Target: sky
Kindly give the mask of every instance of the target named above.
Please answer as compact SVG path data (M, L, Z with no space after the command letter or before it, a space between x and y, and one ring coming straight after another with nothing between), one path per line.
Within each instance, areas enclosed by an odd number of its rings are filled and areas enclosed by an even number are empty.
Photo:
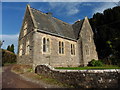
M117 5L113 2L2 2L2 13L1 11L2 19L2 33L0 33L0 38L1 36L3 41L4 39L4 42L2 46L2 48L7 49L7 46L13 44L15 45L15 51L17 54L18 38L19 34L22 24L22 20L23 22L26 6L28 4L30 4L31 7L39 10L45 13L50 12L54 13L53 14L53 17L55 17L65 22L72 24L76 21L80 19L80 20L84 18L86 15L88 18L92 18L93 14L98 12L102 13L105 9L111 8ZM0 6L1 8L1 4L0 2Z

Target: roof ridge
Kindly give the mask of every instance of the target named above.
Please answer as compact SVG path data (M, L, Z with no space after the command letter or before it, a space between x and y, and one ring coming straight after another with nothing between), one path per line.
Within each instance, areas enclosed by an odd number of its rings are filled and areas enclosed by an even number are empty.
M52 16L52 18L60 21L68 25L72 25L59 19ZM46 15L48 14L44 13L41 11L37 9L30 7L30 8L40 12L41 13L45 15Z

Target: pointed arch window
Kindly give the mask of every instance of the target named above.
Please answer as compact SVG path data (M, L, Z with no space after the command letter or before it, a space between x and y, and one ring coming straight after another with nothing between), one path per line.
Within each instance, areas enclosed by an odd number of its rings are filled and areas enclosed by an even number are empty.
M43 52L50 52L50 42L49 38L45 38L44 36L43 41Z
M59 54L64 54L64 42L59 41Z
M89 35L88 38L89 41L91 41L91 35Z
M90 55L90 51L89 46L85 46L85 51L86 55Z
M75 45L73 44L71 44L71 55L75 55Z

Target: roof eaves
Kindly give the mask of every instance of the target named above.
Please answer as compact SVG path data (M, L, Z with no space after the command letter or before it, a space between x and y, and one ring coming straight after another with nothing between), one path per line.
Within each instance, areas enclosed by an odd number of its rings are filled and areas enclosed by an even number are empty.
M48 32L44 30L37 29L38 32L46 33L47 34L59 37L70 40L74 41L78 41L75 39L71 38L59 35L60 34L56 34L54 33Z

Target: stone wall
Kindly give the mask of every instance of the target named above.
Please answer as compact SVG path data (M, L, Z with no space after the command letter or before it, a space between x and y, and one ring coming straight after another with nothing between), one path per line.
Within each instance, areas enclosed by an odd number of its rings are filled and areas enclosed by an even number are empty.
M18 41L18 50L17 63L20 64L31 64L32 66L33 62L33 56L34 48L33 50L34 45L33 47L34 43L33 45L34 41L33 36L35 32L34 29L33 20L32 22L32 17L30 16L30 12L28 7L27 6L24 18L22 27L21 28L21 29ZM26 44L28 40L29 42L29 55L24 54L26 53ZM24 25L26 21L27 25L27 32L25 36L24 34ZM22 55L21 56L19 55L20 49L20 45L22 44L23 45L22 50Z
M83 46L79 49L83 49L78 51L82 51L80 52L81 54L79 55L83 55L81 57L83 57L83 61L82 58L81 59L81 65L84 64L82 65L87 66L88 62L92 60L93 59L99 60L98 59L98 55L97 54L95 45L93 37L93 33L92 29L90 25L87 17L85 17L85 19L83 23L83 25L81 29L80 36L78 41L79 45Z
M38 65L44 64L48 64L54 67L76 67L80 65L80 62L78 50L78 46L77 42L65 39L51 35L39 32L36 32L34 35L34 53L33 57L34 63L33 61L34 67ZM43 52L43 40L44 36L45 38L49 38L50 42L50 52L48 53ZM59 41L65 42L64 43L64 54L59 54ZM75 46L75 55L71 55L71 44L74 44Z
M58 70L57 68L57 70L47 65L40 65L36 67L35 71L37 74L44 75L47 77L51 77L56 79L60 81L61 82L71 85L72 85L77 88L120 88L119 83L120 85L120 70L118 69L102 70Z

